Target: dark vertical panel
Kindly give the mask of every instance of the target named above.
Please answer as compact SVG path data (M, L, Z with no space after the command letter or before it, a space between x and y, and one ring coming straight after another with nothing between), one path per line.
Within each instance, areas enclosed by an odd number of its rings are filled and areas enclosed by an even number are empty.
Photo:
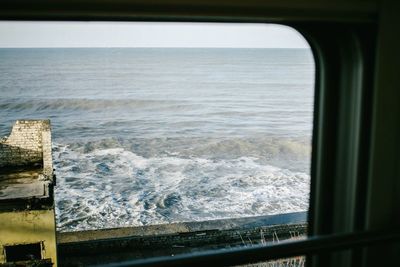
M374 25L337 25L333 24L300 27L308 38L314 51L317 62L316 104L315 108L312 168L312 180L310 217L310 235L316 235L351 232L360 228L359 218L365 218L365 209L360 208L365 203L366 177L365 165L369 154L368 144L370 128L368 121L370 106L370 95L371 87L364 82L371 81L364 76L371 73L371 66L367 64L374 55L362 53L366 49L371 52L363 41L361 33L367 31L374 34ZM313 266L350 266L352 261L352 250L339 253L321 255L312 259Z
M366 229L398 228L400 224L400 124L400 56L399 50L400 44L400 16L400 2L395 0L388 0L383 2L379 21L375 81L375 88L373 96L372 122L371 149L371 156L369 164L370 173L368 187L366 225ZM389 246L374 247L367 250L365 258L364 266L388 266L392 264L399 264L398 256L400 252L400 246Z

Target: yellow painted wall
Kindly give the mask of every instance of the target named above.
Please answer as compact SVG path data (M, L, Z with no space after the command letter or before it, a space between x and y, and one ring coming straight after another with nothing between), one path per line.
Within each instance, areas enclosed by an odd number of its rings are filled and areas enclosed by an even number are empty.
M52 266L57 266L56 258L56 246L55 223L54 210L32 210L28 211L4 212L0 213L0 263L4 263L5 258L3 245L7 245L27 243L35 243L43 241L44 245L44 258L51 258L54 265Z

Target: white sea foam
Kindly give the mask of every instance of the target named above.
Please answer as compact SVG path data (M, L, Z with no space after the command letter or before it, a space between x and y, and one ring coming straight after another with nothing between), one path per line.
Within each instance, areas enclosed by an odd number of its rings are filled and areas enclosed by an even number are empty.
M68 147L60 145L54 154L57 169L58 183L56 193L58 226L60 230L71 230L105 228L132 225L141 225L185 221L227 218L300 211L308 209L309 176L304 173L291 171L260 163L257 157L241 157L233 159L212 159L193 157L186 158L175 156L146 158L121 148L97 149L88 153L68 149Z

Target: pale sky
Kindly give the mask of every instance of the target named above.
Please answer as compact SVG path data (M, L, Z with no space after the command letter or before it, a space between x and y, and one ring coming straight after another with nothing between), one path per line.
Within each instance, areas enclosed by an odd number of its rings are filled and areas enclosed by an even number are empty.
M273 24L193 23L184 23L136 22L24 22L2 21L0 25L0 47L102 47L207 47L250 48L310 48L303 37L296 31L290 27Z

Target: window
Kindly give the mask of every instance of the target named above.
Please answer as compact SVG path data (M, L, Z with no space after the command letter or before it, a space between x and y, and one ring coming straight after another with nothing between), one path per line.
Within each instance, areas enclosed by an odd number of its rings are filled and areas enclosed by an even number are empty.
M319 255L323 249L334 250L336 245L353 246L357 240L364 244L363 233L349 236L341 234L337 238L331 234L391 227L396 224L395 206L398 208L395 182L398 175L397 159L395 150L398 146L396 122L399 114L394 100L399 96L393 89L398 82L391 70L399 69L396 60L398 41L395 37L398 23L398 5L394 0L378 4L374 1L358 3L335 1L330 5L307 2L293 4L289 1L278 3L258 3L216 2L212 4L194 0L190 4L184 3L165 4L155 1L150 4L117 2L111 4L106 1L94 6L83 2L79 6L74 3L61 5L43 2L34 5L9 3L1 12L1 19L69 19L152 20L156 18L161 20L226 21L281 21L299 29L311 42L316 60L316 97L313 151L310 224L311 236L320 235L305 241L268 248L269 256L265 254L266 250L255 249L235 251L231 255L226 253L199 255L191 255L186 258L175 258L175 263L191 265L224 263L222 258L230 262L243 263L243 259L253 262L258 259L298 254L296 244L308 247L307 253ZM356 262L363 266L382 265L392 265L396 257L390 248L377 253L375 249L365 257L358 253L353 254L354 258L335 255L335 259L342 259L341 264L335 264L330 257L322 257L324 266L344 265ZM315 241L321 243L312 250L309 245ZM167 264L174 259L160 259ZM314 266L318 266L318 259L311 262ZM389 230L395 240L397 234Z
M41 260L42 258L42 244L40 243L34 243L32 244L22 244L7 246L4 247L5 251L6 258L6 262L26 261L35 260Z
M180 223L189 223L196 233L199 247L204 243L221 243L220 247L269 243L305 234L309 199L312 121L314 96L314 63L310 48L301 35L288 26L253 24L105 23L5 22L2 27L4 34L3 46L15 46L0 49L3 74L0 81L3 97L0 103L6 120L2 132L6 132L13 121L20 119L51 119L54 164L58 178L55 193L58 229L63 232L96 230L123 227L135 227L164 224L167 229L156 234L181 233ZM185 236L175 241L177 254L180 246L187 247ZM208 231L215 231L232 231L231 235L218 233L214 237ZM30 38L25 35L26 31L38 33L40 38ZM249 233L249 222L257 229ZM171 223L178 226L176 231L171 230ZM193 246L196 242L192 240L188 245ZM286 226L295 223L291 229Z

